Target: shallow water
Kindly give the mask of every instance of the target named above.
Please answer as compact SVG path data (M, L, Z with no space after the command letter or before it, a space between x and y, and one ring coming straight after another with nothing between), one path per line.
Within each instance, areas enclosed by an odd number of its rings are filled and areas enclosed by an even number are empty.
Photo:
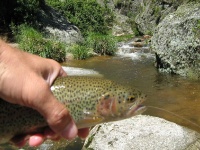
M63 64L72 67L78 67L82 68L91 69L100 73L106 78L113 80L124 85L127 85L135 87L147 94L147 99L144 104L148 106L152 106L167 110L164 111L152 108L148 108L144 114L160 117L176 123L190 128L200 132L200 91L200 82L186 79L177 75L171 75L159 73L154 66L154 55L147 53L140 53L136 52L139 54L134 53L122 55L111 57L106 56L94 57L87 60L76 60Z

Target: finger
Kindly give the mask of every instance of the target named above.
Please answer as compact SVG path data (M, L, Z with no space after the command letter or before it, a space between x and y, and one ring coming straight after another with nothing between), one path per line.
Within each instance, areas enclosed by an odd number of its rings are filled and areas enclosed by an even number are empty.
M28 135L24 135L20 136L17 136L12 138L11 141L13 143L18 147L19 147L19 148L24 146L29 139L30 136Z
M47 127L44 131L44 136L48 139L50 139L56 141L60 139L61 137L58 135L48 127L48 129Z
M42 134L37 134L30 136L29 141L29 146L33 147L38 146L42 144L44 142L45 138Z
M61 68L59 74L60 77L64 77L68 75L67 74L61 66Z
M48 123L50 127L56 134L60 135L65 138L69 140L70 140L76 137L78 131L76 126L65 106L56 100L52 94L47 95L49 96L48 101L43 102L43 105L38 105L38 107L36 109L44 116Z
M84 139L88 136L89 132L89 128L82 128L84 129L79 129L78 131L78 135L79 137Z

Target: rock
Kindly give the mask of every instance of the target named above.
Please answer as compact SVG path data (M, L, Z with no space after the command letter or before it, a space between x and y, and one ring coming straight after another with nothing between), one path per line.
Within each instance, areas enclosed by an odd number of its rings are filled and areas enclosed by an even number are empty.
M131 44L135 47L143 47L144 43L142 42L134 42Z
M107 123L100 125L94 127L91 131L89 136L86 140L84 144L83 150L85 149L102 150L115 150L119 149L126 150L162 150L184 150L193 146L199 150L200 146L197 144L194 146L194 143L198 142L199 138L200 138L200 134L194 131L165 120L157 117L146 116L142 115L139 115L128 119L111 123Z
M140 3L140 10L137 15L135 19L136 25L137 23L138 29L139 31L144 34L148 34L152 35L153 34L155 29L159 22L161 22L164 18L164 17L170 13L175 11L179 5L183 3L184 0L179 0L175 1L171 0L164 0L156 1L150 0L146 0L141 2Z
M65 60L68 61L74 60L74 55L71 53L66 53L66 55Z
M156 52L157 63L157 67L158 67L160 71L177 74L195 79L198 79L200 76L200 31L199 33L200 27L200 3L190 2L192 3L185 4L179 7L176 12L170 14L166 16L164 20L159 24L151 40L151 46L153 51Z
M128 22L128 19L130 19L126 16L121 14L117 11L115 11L115 18L116 16L112 29L112 34L116 36L126 35L129 34L133 34L133 32L131 28L131 26Z
M71 44L82 41L83 39L79 30L76 26L67 21L65 17L63 16L58 12L49 6L48 6L44 3L41 7L40 13L38 15L38 22L43 29L46 33L46 37L48 38L52 38L59 41L63 42L67 44Z

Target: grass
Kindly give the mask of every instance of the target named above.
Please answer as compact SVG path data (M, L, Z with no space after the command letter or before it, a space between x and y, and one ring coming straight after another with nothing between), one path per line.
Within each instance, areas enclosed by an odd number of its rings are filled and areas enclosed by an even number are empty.
M41 57L53 59L59 62L63 62L65 59L65 53L66 55L65 49L65 45L62 43L51 39L47 39L43 37L42 33L39 32L35 29L25 24L20 25L20 26L13 28L13 30L16 40L19 45L19 48L22 49L27 52L41 56Z

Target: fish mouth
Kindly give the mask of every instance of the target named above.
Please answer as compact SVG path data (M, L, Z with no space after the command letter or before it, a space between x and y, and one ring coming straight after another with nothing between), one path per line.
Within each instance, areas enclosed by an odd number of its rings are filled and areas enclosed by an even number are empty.
M127 117L129 117L141 114L142 113L145 111L146 111L147 107L143 105L140 104L136 106L131 106L126 114Z
M144 112L147 108L147 107L143 105L139 105L135 108L134 112L140 114Z

